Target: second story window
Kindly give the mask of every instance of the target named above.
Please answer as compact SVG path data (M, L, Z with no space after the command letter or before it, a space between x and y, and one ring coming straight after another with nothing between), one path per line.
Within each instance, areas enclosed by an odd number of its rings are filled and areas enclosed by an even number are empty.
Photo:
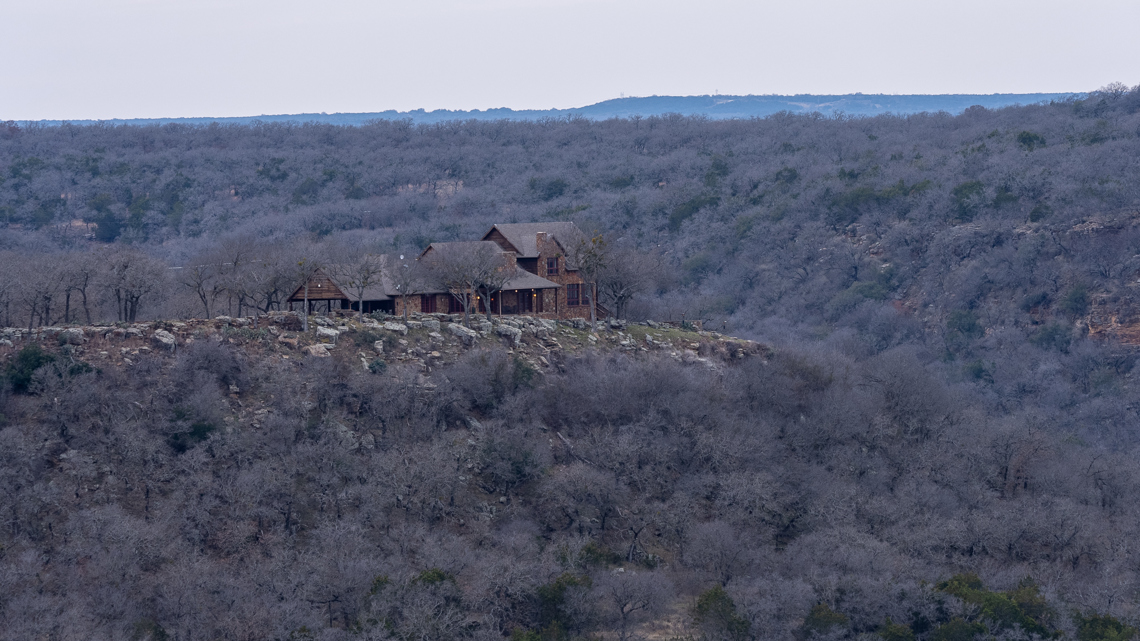
M546 258L546 271L547 275L558 275L558 257L552 258Z

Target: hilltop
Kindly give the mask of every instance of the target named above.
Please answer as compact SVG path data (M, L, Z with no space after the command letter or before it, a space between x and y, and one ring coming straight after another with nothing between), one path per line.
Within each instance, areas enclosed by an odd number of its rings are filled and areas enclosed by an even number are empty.
M250 357L292 359L336 356L341 359L359 359L365 372L387 369L389 365L408 365L426 375L455 362L470 350L500 349L539 372L587 350L609 350L630 354L658 353L685 363L698 363L714 371L731 360L767 353L769 349L755 342L703 330L696 324L646 322L631 323L614 319L598 322L599 331L591 331L588 320L557 321L526 316L494 317L474 316L471 330L463 324L463 315L412 313L406 322L399 316L366 315L313 316L309 331L303 331L299 313L277 312L254 317L219 317L208 320L182 320L58 327L0 328L0 362L7 362L18 349L34 341L50 350L60 347L67 356L96 367L129 367L142 356L175 356L179 349L198 341L217 342L237 346Z

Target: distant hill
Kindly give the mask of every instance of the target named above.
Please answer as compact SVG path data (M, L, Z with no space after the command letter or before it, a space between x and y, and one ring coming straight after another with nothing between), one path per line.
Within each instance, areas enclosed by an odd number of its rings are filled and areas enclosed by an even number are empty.
M578 108L539 110L516 110L505 108L482 110L387 111L367 113L319 113L267 115L236 117L211 117L92 120L72 120L74 124L106 123L141 125L174 123L191 124L248 124L254 122L310 122L344 125L358 125L373 120L410 120L416 124L429 124L449 121L480 120L534 120L549 118L581 117L596 120L677 113L688 116L703 115L713 119L743 119L767 116L785 111L795 113L844 114L854 116L872 116L889 113L904 114L942 111L957 115L970 106L979 105L990 109L1070 99L1083 95L1072 93L905 95L858 94L843 95L745 96L659 96L618 98ZM39 124L58 125L65 121L45 120Z

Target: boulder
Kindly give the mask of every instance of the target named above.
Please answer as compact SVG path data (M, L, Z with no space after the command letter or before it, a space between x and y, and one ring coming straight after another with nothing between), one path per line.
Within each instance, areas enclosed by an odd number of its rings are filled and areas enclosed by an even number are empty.
M462 340L466 344L470 344L478 338L478 333L467 328L458 323L453 323L448 326L448 330L454 335Z
M176 345L176 339L174 335L167 331L162 329L155 331L153 336L153 340L156 345L157 346L169 349L174 349Z
M410 320L405 323L408 329L419 329L423 327L423 322L419 321Z
M496 328L497 335L509 338L514 346L519 346L521 342L522 331L514 327L505 325L501 325Z
M66 344L76 345L83 343L85 339L84 331L80 328L68 328L60 331L60 341Z
M295 312L286 312L272 317L272 321L278 325L283 329L287 331L300 331L303 327L302 320L300 314Z
M373 350L379 354L383 354L384 350L384 341L378 340L379 341L374 341L373 346Z
M423 327L430 332L438 332L441 327L440 321L432 319L422 321Z
M389 321L383 323L382 328L388 331L396 332L402 335L407 335L408 328L405 324Z
M341 333L338 330L323 326L318 326L316 329L316 335L318 339L328 339L335 342Z
M329 353L330 345L321 343L306 346L303 350L306 354L316 357L329 357Z

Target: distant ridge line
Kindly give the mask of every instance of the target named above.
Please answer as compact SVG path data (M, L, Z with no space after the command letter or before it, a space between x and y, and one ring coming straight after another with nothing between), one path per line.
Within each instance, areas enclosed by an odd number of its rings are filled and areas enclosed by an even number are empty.
M135 119L18 121L20 125L37 124L43 126L108 124L117 125L206 124L307 123L343 125L361 125L373 120L410 121L414 124L433 124L445 122L477 120L531 121L552 118L582 117L591 120L657 116L673 113L689 116L705 116L714 120L760 118L783 112L798 114L819 113L828 116L839 114L868 117L886 114L906 115L926 112L959 114L969 107L977 105L990 109L1062 101L1083 98L1086 93L1066 93L992 94L923 94L905 95L871 94L816 95L812 94L731 96L725 95L624 97L575 108L539 110L514 110L506 107L483 110L415 110L402 112L394 110L365 113L315 113L220 117L142 118Z

